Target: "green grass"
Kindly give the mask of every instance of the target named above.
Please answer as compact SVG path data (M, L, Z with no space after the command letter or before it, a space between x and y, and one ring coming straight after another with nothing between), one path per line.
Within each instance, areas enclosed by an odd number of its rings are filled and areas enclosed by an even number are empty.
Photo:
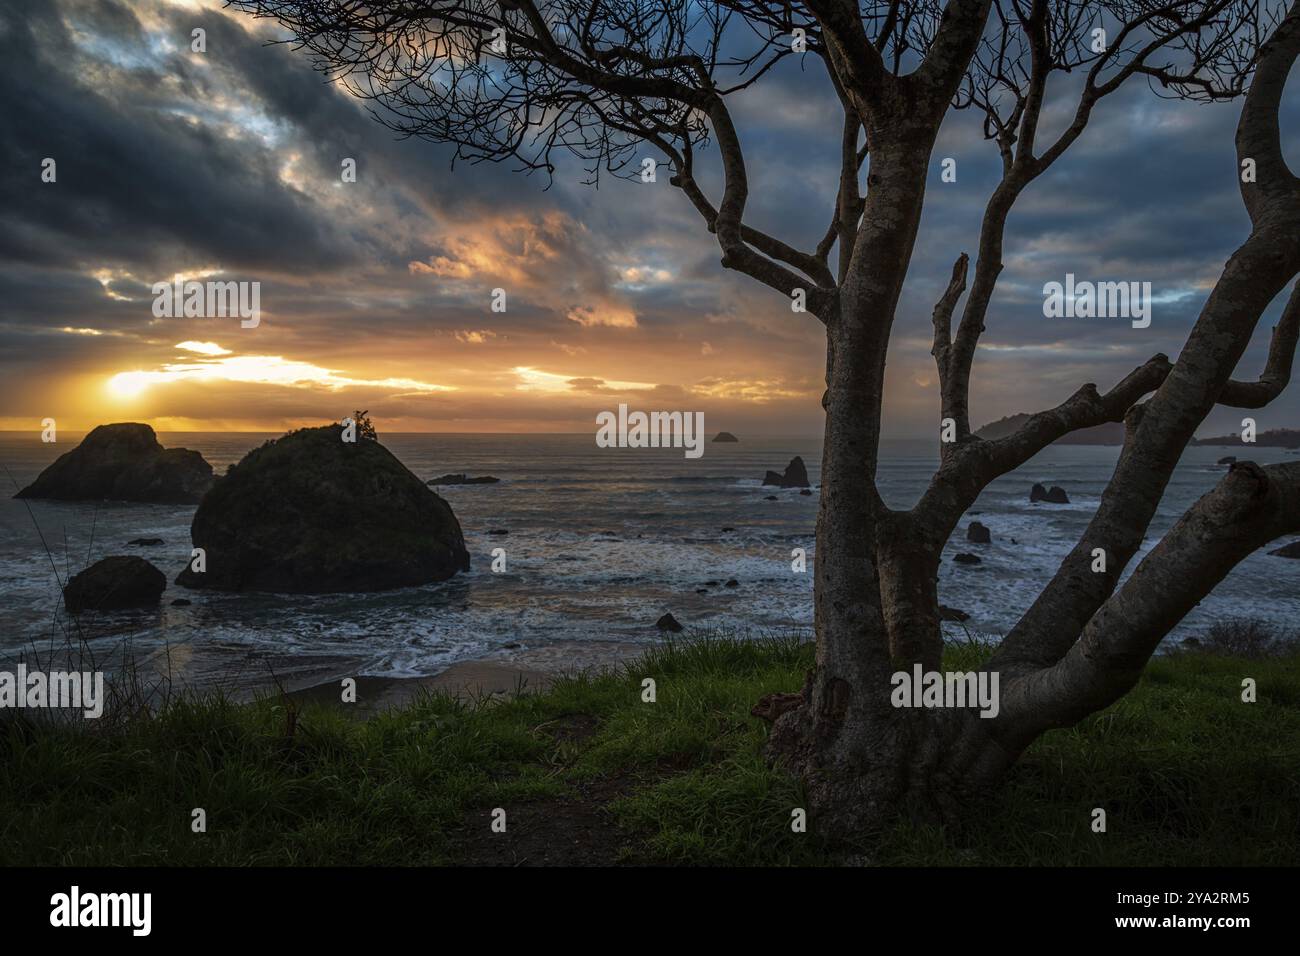
M546 693L469 704L433 694L397 711L359 721L328 707L309 707L299 714L291 737L284 701L272 698L241 706L216 697L175 701L157 715L108 722L92 731L7 717L0 724L0 864L450 864L467 857L466 839L481 838L488 809L543 804L559 813L579 793L605 783L609 814L623 829L621 858L641 862L754 865L833 862L815 835L790 832L790 808L802 805L798 782L766 766L760 754L767 726L748 712L762 694L799 689L811 652L793 638L750 643L724 636L668 645L617 671L564 678ZM1071 729L1047 734L1026 753L1005 785L959 832L901 822L882 836L869 859L882 864L1246 865L1300 863L1300 657L1295 652L1256 661L1183 652L1153 661L1138 687L1117 705ZM980 651L954 645L945 667L969 667ZM1258 681L1258 703L1240 702L1242 676ZM1094 806L1107 810L1107 833L1090 831ZM206 809L207 833L191 832L191 809ZM641 702L644 677L656 680L656 703Z

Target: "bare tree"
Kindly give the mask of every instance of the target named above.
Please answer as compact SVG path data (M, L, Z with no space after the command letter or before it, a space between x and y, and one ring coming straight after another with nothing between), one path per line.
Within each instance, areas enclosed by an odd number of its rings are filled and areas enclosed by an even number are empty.
M1280 95L1300 48L1300 7L1279 0L722 0L712 4L673 0L234 0L233 6L280 21L323 70L372 103L376 117L402 133L456 144L458 159L515 163L550 174L558 150L581 157L590 177L636 174L645 149L657 151L721 248L722 263L788 296L801 289L827 337L825 432L815 564L816 667L802 692L778 701L769 752L803 777L820 830L835 837L862 833L901 808L947 813L970 791L990 787L1035 737L1110 705L1132 687L1161 638L1245 556L1280 534L1300 530L1300 464L1264 467L1243 461L1188 511L1120 587L1119 579L1138 551L1182 451L1215 404L1261 408L1287 385L1300 327L1300 291L1292 293L1272 338L1266 370L1255 383L1231 379L1261 315L1300 271L1300 183L1284 162L1279 133ZM1130 81L1147 82L1156 94L1207 101L1243 97L1235 148L1254 175L1236 177L1253 228L1222 270L1176 362L1157 354L1105 393L1088 383L1060 405L1032 416L1011 436L987 441L971 433L968 407L971 367L1000 274L1007 217L1019 197L1083 136L1099 104ZM936 589L941 551L960 518L986 486L1073 430L1123 420L1127 435L1115 472L1085 533L986 667L1001 676L1001 711L993 720L970 711L894 708L890 675L918 663L937 670L943 649ZM942 409L956 430L925 493L909 511L887 508L876 486L886 352L921 217L928 166L941 121L952 108L977 110L1002 162L1002 177L986 204L974 263L961 254L932 318ZM824 238L810 251L748 226L746 162L728 101L792 55L820 63L842 109L840 173ZM1063 72L1083 78L1072 118L1055 140L1044 141L1039 128L1050 87ZM704 141L715 142L723 189L711 200L696 175ZM1106 572L1091 571L1096 548L1107 553Z

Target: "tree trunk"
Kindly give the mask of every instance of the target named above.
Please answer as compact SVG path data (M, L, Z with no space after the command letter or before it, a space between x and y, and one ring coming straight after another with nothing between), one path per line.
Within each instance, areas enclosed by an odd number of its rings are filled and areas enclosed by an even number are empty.
M878 516L881 532L875 545L883 612L894 670L909 670L914 663L921 663L926 671L938 670L941 665L943 645L938 601L937 580L940 557L946 538L931 534L923 523L913 519L910 513L887 512Z
M874 464L879 418L872 415L883 369L861 359L869 353L864 322L840 322L828 330L828 387L824 400L826 418L814 568L817 661L804 692L804 705L777 721L770 743L771 751L805 779L813 816L837 833L854 833L898 801L898 768L910 750L910 740L892 717L887 693L873 693L874 688L887 689L891 670L874 553L878 529L870 479Z
M769 744L769 755L804 778L812 815L823 833L850 838L871 830L907 805L927 815L949 815L957 798L945 769L949 756L967 762L969 753L951 750L959 740L966 749L983 734L963 732L973 714L892 707L891 674L916 662L938 670L941 652L935 577L942 540L908 533L909 516L887 511L875 486L886 353L893 317L911 254L923 198L929 142L915 140L873 145L867 210L841 294L839 313L828 324L827 390L823 399L826 414L815 562L816 665L803 692L803 704L777 719Z

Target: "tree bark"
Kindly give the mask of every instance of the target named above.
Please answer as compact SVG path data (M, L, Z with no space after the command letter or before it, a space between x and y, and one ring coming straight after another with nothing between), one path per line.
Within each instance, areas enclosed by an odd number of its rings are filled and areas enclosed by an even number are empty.
M769 746L769 753L803 776L813 813L830 832L845 834L869 831L910 796L930 790L918 783L917 770L930 763L940 722L931 714L892 708L889 691L896 655L936 666L941 648L937 624L937 598L925 575L911 576L919 563L928 566L932 555L901 547L894 526L903 519L884 508L874 481L878 456L886 349L921 214L930 141L902 136L872 141L869 193L863 223L841 292L839 310L828 323L827 389L823 401L826 414L814 569L817 660L803 693L804 704L776 721ZM908 626L910 609L921 623L933 619L933 630Z

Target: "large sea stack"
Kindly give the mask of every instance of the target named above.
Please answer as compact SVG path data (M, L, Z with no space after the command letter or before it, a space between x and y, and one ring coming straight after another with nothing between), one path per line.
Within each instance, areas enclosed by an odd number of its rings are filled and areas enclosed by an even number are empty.
M18 492L15 497L64 500L105 500L173 504L196 504L213 483L213 469L198 452L179 448L164 449L149 424L119 423L98 426L74 449L64 454L44 470L32 484Z
M376 440L364 438L344 443L340 425L297 430L255 449L217 481L196 512L190 529L194 547L205 549L205 571L194 571L192 563L175 579L185 587L301 593L323 593L384 590L441 581L470 566L459 523L447 502L426 486Z

